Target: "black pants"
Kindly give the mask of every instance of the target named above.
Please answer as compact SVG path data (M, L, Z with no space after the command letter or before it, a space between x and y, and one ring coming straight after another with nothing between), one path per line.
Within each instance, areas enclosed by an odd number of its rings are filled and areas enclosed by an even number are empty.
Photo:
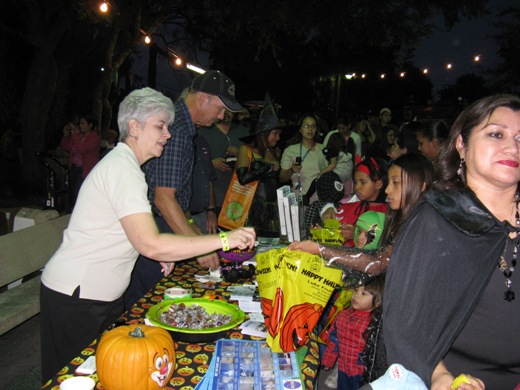
M80 287L78 287L71 296L57 292L46 287L42 282L40 291L41 321L41 347L42 377L43 383L54 376L96 338L123 313L123 297L111 302L83 299L79 298Z
M162 267L159 261L152 260L140 254L132 272L130 284L124 295L124 304L125 310L130 309L134 303L142 297L163 278ZM160 232L172 233L171 229L165 220L159 216L155 216L155 220Z

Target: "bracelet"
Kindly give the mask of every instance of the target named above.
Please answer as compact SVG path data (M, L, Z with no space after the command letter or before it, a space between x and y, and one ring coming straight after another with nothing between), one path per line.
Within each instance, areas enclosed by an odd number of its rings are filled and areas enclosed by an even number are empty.
M221 240L222 246L223 251L229 251L230 248L229 245L226 233L225 232L221 232L219 235L219 236Z
M216 209L215 207L211 207L206 209L206 213L209 213L207 212L212 211L216 213Z
M188 219L188 223L191 224L193 224L195 222L193 218L189 218L191 219Z

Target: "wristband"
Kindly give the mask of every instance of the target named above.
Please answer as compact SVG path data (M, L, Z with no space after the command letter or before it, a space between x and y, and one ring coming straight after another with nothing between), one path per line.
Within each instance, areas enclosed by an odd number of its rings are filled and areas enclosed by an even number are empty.
M191 219L188 219L188 223L191 224L193 224L195 222L193 218L189 218Z
M221 240L222 246L223 251L229 251L230 248L229 245L226 233L225 232L221 232L219 235L219 236Z

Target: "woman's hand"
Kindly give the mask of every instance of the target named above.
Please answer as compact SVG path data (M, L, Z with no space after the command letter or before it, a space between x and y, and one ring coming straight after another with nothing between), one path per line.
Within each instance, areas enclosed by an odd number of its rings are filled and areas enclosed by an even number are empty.
M254 228L247 227L249 228L239 228L226 233L228 241L229 248L231 249L235 248L244 249L248 248L251 249L255 246L256 234Z
M434 370L432 377L431 390L485 390L485 385L481 380L470 375L462 374L458 377L456 379L446 367L443 361L441 360Z
M307 241L302 241L300 242L296 241L291 243L288 247L289 250L296 250L305 252L316 255L319 255L319 244L310 240L305 240Z

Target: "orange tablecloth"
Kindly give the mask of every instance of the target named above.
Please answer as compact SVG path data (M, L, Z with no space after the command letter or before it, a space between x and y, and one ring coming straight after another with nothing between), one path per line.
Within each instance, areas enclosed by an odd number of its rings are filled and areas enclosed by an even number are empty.
M218 299L228 300L230 293L226 290L231 283L224 282L212 283L199 283L194 276L199 273L207 273L207 271L201 271L196 261L184 261L177 264L171 275L161 280L154 289L145 294L129 311L123 314L122 318L128 323L143 323L148 309L163 300L164 290L170 287L180 287L188 289L192 289L194 298L213 295ZM215 347L215 342L193 344L175 341L177 365L172 377L165 389L172 389L193 390L206 372ZM96 339L54 377L45 384L41 389L59 390L60 383L74 375L74 370L90 356L96 353L98 339ZM319 356L318 345L315 339L311 338L307 346L308 350L302 362L301 370L304 376L305 389L313 389L319 364ZM242 334L238 328L233 328L227 334L227 338L250 339L261 339ZM98 378L97 372L89 376L96 381L96 390L105 390Z

